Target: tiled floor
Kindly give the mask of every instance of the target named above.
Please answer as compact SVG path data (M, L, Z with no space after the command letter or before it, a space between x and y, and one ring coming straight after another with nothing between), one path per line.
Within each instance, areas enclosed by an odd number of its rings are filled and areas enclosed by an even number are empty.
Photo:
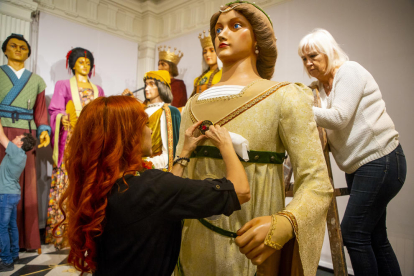
M1 273L1 276L76 276L80 274L80 273L70 266L66 265L67 256L69 249L64 250L56 251L53 245L42 245L42 254L38 256L37 252L29 253L25 252L19 253L20 260L15 264L15 268L13 271ZM335 274L327 270L323 269L318 269L316 276L330 276ZM89 276L92 274L86 274Z
M15 264L15 268L13 271L0 273L3 276L59 276L72 276L79 275L79 272L74 269L73 267L66 265L66 261L69 250L68 249L64 250L56 251L53 245L42 245L42 254L40 255L36 252L31 253L23 252L19 253L19 261Z
M53 245L46 245L42 244L42 254L40 255L36 252L23 252L19 253L19 261L15 265L15 270L8 272L2 272L0 276L76 276L81 274L71 266L67 265L67 256L70 250L68 249L57 251L56 250ZM320 268L317 272L316 276L331 276L335 274L328 269ZM87 276L91 276L91 274L86 274Z

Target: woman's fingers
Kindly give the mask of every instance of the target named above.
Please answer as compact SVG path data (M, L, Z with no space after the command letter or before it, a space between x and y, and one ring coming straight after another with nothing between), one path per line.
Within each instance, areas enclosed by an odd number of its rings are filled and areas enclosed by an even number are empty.
M189 127L186 131L186 134L190 136L193 136L193 133L197 127L199 127L203 121L198 121L198 122Z
M203 140L207 138L206 135L201 135L195 138L197 143L198 143Z

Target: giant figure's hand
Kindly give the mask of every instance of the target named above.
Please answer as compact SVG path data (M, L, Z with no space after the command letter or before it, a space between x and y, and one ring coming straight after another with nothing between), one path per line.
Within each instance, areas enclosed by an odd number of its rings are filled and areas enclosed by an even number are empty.
M61 122L64 128L64 130L68 130L69 128L69 124L70 124L69 120L68 115L63 115L61 118Z
M40 136L39 139L40 137L40 145L39 143L38 148L44 147L48 146L50 142L50 138L48 132L49 131L43 131Z
M269 256L273 254L276 250L264 244L264 241L268 233L271 226L272 221L271 216L265 216L261 217L255 218L248 222L241 228L237 232L238 236L235 240L237 246L238 245L241 253L246 255L247 258L251 260L254 265L261 265Z
M124 96L130 96L134 97L134 95L128 88L124 90L122 94Z

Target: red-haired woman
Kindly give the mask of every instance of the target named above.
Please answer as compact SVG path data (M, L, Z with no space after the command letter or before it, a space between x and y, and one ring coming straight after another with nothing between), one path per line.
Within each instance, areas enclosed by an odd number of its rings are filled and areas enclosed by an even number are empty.
M201 218L219 214L229 215L250 199L250 189L243 167L234 151L228 131L224 128L212 126L204 135L195 138L192 133L202 122L196 123L186 131L184 146L171 172L152 170L143 171L142 157L151 155L151 131L146 125L148 118L140 103L133 98L124 96L99 97L83 108L67 149L65 157L69 180L69 185L59 205L66 203L66 218L68 222L68 239L71 249L67 261L83 272L92 272L97 275L171 275L178 258L181 240L181 220L185 218ZM209 138L220 151L227 169L227 178L211 180L193 180L181 178L186 162L199 141Z

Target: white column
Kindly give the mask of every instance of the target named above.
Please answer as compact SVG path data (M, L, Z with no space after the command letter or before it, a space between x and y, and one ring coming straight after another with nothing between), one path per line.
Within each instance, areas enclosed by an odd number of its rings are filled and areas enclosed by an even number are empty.
M87 20L92 23L98 23L98 18L97 16L98 12L98 8L99 0L89 0L87 4L88 13L88 17Z
M30 29L32 19L31 18L31 13L37 9L37 3L31 0L8 0L7 2L4 0L0 0L0 45L2 45L5 39L12 33L20 34L24 36L27 41L31 42ZM0 65L7 64L7 59L1 51L0 56ZM25 62L25 67L30 70L31 68L31 57Z
M107 16L108 28L113 30L117 30L117 24L116 20L118 8L112 5L108 5L107 14Z
M134 35L133 26L135 15L133 13L127 12L126 13L125 21L126 29L125 33L128 35Z
M143 87L144 85L143 78L145 73L149 71L157 70L157 68L154 68L155 61L156 55L156 48L155 50L156 43L151 41L146 41L138 44L138 60L137 81L137 88Z
M157 42L157 37L158 23L159 21L157 16L151 13L148 13L143 16L142 23L143 28L142 29L141 41L138 44L138 58L137 81L137 88L144 86L143 78L145 73L149 71L157 70L158 69L153 67L158 54L155 47Z

